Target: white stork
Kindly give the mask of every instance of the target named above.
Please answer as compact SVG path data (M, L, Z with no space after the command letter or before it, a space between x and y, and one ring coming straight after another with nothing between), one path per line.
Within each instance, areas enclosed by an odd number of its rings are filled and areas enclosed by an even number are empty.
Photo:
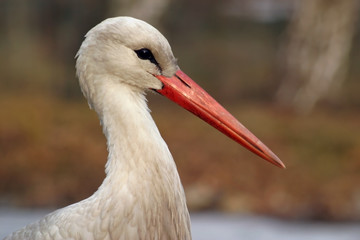
M184 73L179 69L168 41L158 30L143 21L128 17L117 17L105 20L89 31L77 54L76 69L82 91L89 103L90 107L96 111L100 119L107 142L109 154L106 166L106 177L97 191L89 198L51 213L37 222L28 225L7 237L6 240L13 239L82 239L86 240L99 239L124 239L135 240L139 239L186 240L191 239L190 220L183 188L173 159L148 110L145 95L147 90L153 90L177 103L261 157L280 167L285 167L278 157Z

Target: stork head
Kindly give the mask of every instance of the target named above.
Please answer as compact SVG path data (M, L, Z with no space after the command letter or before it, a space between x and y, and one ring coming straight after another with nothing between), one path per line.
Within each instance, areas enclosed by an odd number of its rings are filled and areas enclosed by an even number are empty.
M103 79L106 76L113 81L124 83L140 90L151 89L161 89L163 85L156 76L162 75L168 77L173 76L178 69L177 63L167 39L155 28L143 21L129 17L116 17L107 19L102 22L93 28L86 34L86 38L82 44L77 54L77 61L76 68L82 90L87 98L94 95L97 89L92 86L98 85L96 82L98 77Z
M77 54L76 68L82 90L92 106L100 94L110 89L117 84L125 84L137 91L143 92L147 89L152 89L165 96L196 115L251 151L268 161L280 167L285 167L278 157L209 95L190 78L180 70L173 55L170 45L164 36L152 26L140 20L129 17L117 17L108 19L99 24L89 31Z

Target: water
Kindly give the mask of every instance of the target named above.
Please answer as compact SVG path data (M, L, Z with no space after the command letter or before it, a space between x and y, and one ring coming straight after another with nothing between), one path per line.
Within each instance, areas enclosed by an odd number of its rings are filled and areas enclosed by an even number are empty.
M194 240L216 240L220 239L233 240L305 240L360 240L360 223L320 223L288 222L266 217L235 215L231 215L213 212L195 213L191 214L192 224L192 234ZM0 208L0 240L8 234L22 227L28 223L35 221L52 211L50 210L34 210L6 208Z
M316 240L360 240L360 223L330 223L308 222L303 222L285 221L267 217L234 215L227 215L219 213L192 214L192 231L194 240L213 240L217 239L238 240L238 239L245 240Z

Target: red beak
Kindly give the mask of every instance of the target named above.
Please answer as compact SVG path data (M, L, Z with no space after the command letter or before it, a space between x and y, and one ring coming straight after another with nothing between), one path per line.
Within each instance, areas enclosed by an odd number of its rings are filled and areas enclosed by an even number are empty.
M165 77L160 75L156 76L163 84L163 88L156 91L199 117L229 137L257 155L266 160L281 168L285 168L285 166L279 158L255 136L237 120L204 90L193 81L193 80L180 70L178 70L174 76L170 78Z

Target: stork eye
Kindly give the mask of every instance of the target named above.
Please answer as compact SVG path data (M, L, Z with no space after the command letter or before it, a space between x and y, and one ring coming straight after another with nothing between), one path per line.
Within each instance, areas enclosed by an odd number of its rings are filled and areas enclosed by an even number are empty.
M136 53L139 58L145 60L149 60L154 59L154 57L152 53L149 49L145 48L141 48L143 49L135 50Z
M160 65L158 63L150 50L146 48L141 48L143 49L135 50L134 50L138 57L139 58L143 60L148 60L152 63L156 65L159 69L161 71Z
M155 64L157 63L151 51L150 50L146 48L141 48L143 49L135 50L135 52L139 58L145 60L149 60L151 62Z

